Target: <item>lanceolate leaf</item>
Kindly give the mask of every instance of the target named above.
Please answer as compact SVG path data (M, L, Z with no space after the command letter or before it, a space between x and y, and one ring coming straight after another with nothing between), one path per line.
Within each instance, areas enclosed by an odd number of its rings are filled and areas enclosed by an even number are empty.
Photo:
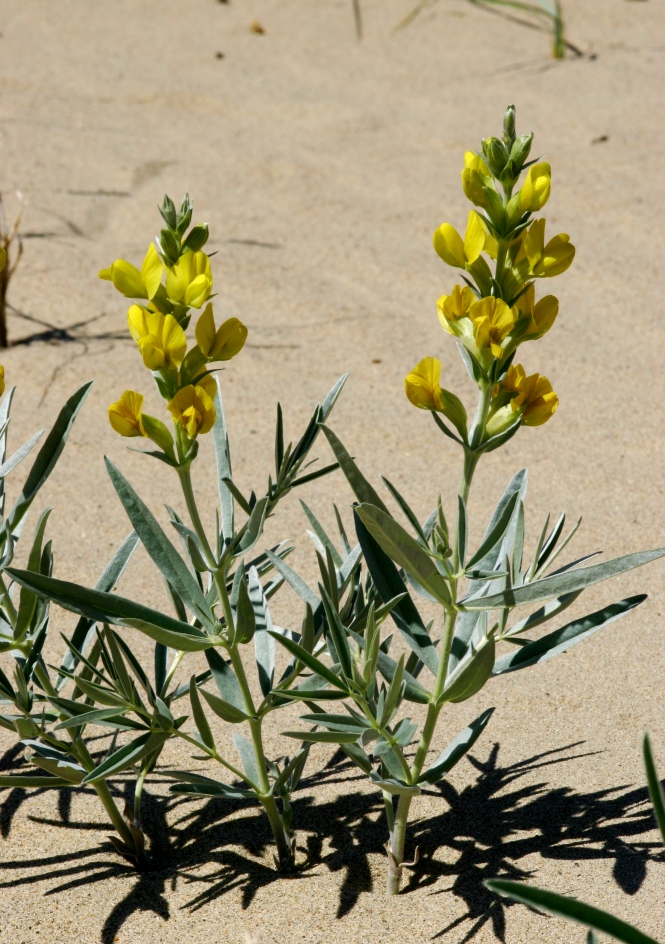
M212 648L206 650L205 654L214 680L222 699L241 711L244 711L245 704L238 680L231 666L216 649Z
M639 552L627 555L602 563L556 575L552 575L517 588L511 588L497 594L475 598L466 597L459 605L465 610L478 610L517 606L546 600L582 589L598 582L614 577L664 556L665 549L657 549L651 551Z
M109 756L83 779L83 784L98 782L118 773L137 762L160 747L169 735L165 733L154 733L146 732L122 747Z
M665 794L658 775L653 758L649 736L645 733L643 743L643 753L645 766L647 775L648 787L650 796L654 810L654 813L663 842L665 845Z
M229 441L225 420L221 389L218 378L216 380L217 391L215 399L216 420L213 429L213 437L217 464L218 482L222 522L222 532L225 543L230 543L233 537L234 529L234 506L233 497L224 479L232 479L232 474Z
M272 632L273 637L293 655L316 674L326 681L344 692L348 692L346 686L342 680L335 675L335 673L313 655L292 640L287 636L283 636L275 632Z
M490 708L485 711L452 741L429 768L419 777L418 782L432 784L445 777L473 745L485 728L495 708Z
M199 775L184 771L169 770L161 772L166 776L177 778L180 782L170 786L170 792L184 795L213 797L229 799L255 799L255 793L247 789L230 785Z
M152 638L176 650L197 651L206 649L213 644L209 636L192 626L118 595L82 587L72 583L25 571L8 568L7 573L17 582L41 596L54 601L64 608L89 618L94 621L124 626L133 626Z
M323 424L322 429L349 484L359 502L375 506L388 514L388 509L369 482L365 479L356 464L334 432Z
M536 641L532 642L497 660L492 673L495 676L527 667L546 660L569 649L589 636L632 610L646 599L646 595L638 595L626 599L574 621Z
M398 524L390 515L373 505L361 504L356 510L363 523L388 556L392 559L397 566L402 568L429 593L444 605L450 604L450 595L446 579L439 572L427 551Z
M281 733L287 737L302 741L303 742L324 743L351 744L358 740L358 734L354 732L328 731L286 731Z
M433 643L416 607L408 593L395 565L366 528L360 518L354 513L357 534L370 574L379 594L385 603L403 594L405 595L390 612L392 617L409 646L436 677L438 670L439 658Z
M231 704L206 691L205 689L201 689L201 693L204 697L213 711L221 718L231 724L237 724L249 720L249 716L243 711Z
M151 512L119 470L106 458L106 464L108 473L129 518L147 552L164 576L180 595L193 612L212 632L215 628L215 619L211 609L195 578Z
M87 382L65 403L55 423L41 447L26 480L21 493L8 516L9 529L14 532L26 513L35 496L54 468L63 450L72 426L90 389L92 382Z
M568 919L606 934L625 944L659 944L655 940L618 918L606 912L572 898L568 898L547 890L535 888L522 883L498 879L485 881L485 885L491 890L544 912Z

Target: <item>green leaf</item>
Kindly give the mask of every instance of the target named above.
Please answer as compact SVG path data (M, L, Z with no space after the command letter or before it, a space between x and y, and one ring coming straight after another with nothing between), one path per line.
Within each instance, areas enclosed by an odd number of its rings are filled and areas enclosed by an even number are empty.
M484 881L485 886L492 891L544 912L568 919L609 935L624 944L659 944L655 940L618 918L602 910L574 899L565 897L549 891L532 887L522 883L498 879Z
M64 448L72 426L89 392L92 382L88 382L81 387L65 404L58 416L55 423L41 447L33 464L21 492L8 517L9 529L14 532L26 513L39 490L49 476L56 464Z
M466 563L466 570L470 570L484 560L487 555L496 547L503 538L510 524L516 504L519 498L519 492L514 492L510 496L508 500L503 506L499 515L495 523L493 523L478 549Z
M344 682L340 679L326 666L310 653L287 636L283 636L273 631L271 635L294 656L316 674L329 683L346 694L348 694L348 690Z
M385 779L381 777L377 772L371 771L369 775L369 779L372 785L377 787L384 791L394 795L405 796L415 796L421 794L421 788L416 784L407 784L404 782L393 778Z
M8 788L12 789L17 788L23 789L30 788L58 788L71 786L71 781L61 778L53 776L25 775L2 775L0 778L0 788Z
M17 640L22 638L29 628L35 609L37 601L35 594L23 586L20 593L18 614L14 633ZM28 561L28 570L39 573L43 541L46 525L52 509L48 507L40 516L36 525L34 538Z
M404 498L397 489L386 477L382 476L382 480L401 509L413 527L416 533L423 542L427 543L426 537L422 527L415 513L408 504Z
M540 663L566 651L589 636L618 619L636 607L646 599L646 595L642 594L625 599L570 623L563 627L548 634L540 639L523 646L517 650L497 660L491 675L496 676Z
M41 437L44 431L40 430L35 434L8 459L0 465L0 479L4 479L13 469L17 467L20 463L29 453L37 442Z
M195 616L199 618L210 631L214 632L216 628L216 621L211 609L195 578L151 512L119 470L106 458L106 466L112 482L129 518L145 549L165 578L177 591Z
M356 464L334 432L323 424L321 427L350 486L359 502L375 506L388 515L388 509L369 482L365 479Z
M466 503L461 495L458 495L458 509L457 530L458 556L461 569L465 568L466 549L468 534L468 527Z
M54 730L75 728L76 727L89 724L99 724L103 725L106 721L112 719L124 727L124 720L118 712L118 707L114 708L106 708L87 711L65 720L56 725ZM113 727L118 726L115 723ZM127 725L128 728L132 726Z
M647 777L649 793L654 810L654 813L663 842L665 845L665 796L655 765L652 753L649 735L645 733L643 741L643 754Z
M275 643L273 637L268 634L267 630L273 628L272 621L258 573L255 567L251 567L248 574L249 593L256 629L254 636L255 655L260 685L264 698L272 691L275 667Z
M214 400L216 415L216 419L213 428L213 436L217 466L218 484L222 523L222 533L224 541L227 545L232 541L234 534L234 508L233 497L225 480L232 478L230 450L228 434L225 419L221 388L218 377L216 378L217 392Z
M320 585L321 594L326 615L328 627L336 650L344 677L347 681L353 678L352 658L344 627L341 622L339 615L324 587Z
M237 604L236 609L236 631L238 643L248 643L253 639L256 628L256 623L255 612L249 594L244 574L239 583Z
M446 702L459 703L468 699L481 690L492 674L495 663L495 641L493 636L485 636L471 654L456 666L455 670L448 679L440 702Z
M353 732L331 731L284 731L281 735L304 742L311 743L323 743L352 744L358 740L358 734Z
M95 589L109 593L117 583L138 543L138 537L133 530L119 547L96 583ZM94 632L95 621L81 616L76 626L70 641L74 648L84 654L87 649ZM78 664L78 657L69 648L62 660L61 668L72 673ZM55 686L58 691L62 689L66 683L67 677L60 672L56 680Z
M213 712L225 721L232 724L236 724L250 720L250 716L230 703L223 700L214 695L208 693L205 689L201 689L201 692L208 703Z
M266 555L275 569L279 573L306 604L309 604L313 612L322 607L322 603L318 596L311 589L299 575L287 564L270 551L266 551Z
M354 517L357 535L371 576L378 593L385 603L403 594L404 596L391 611L391 616L408 645L435 677L438 672L439 658L430 636L415 605L412 600L398 571L392 561L365 527L363 523L354 510Z
M430 703L430 692L417 681L405 668L403 678L405 689L404 697L411 702L426 704ZM382 676L391 684L399 665L387 653L379 649L377 660L377 666ZM365 642L364 637L352 631L348 632L361 648L364 648Z
M349 715L334 714L323 711L313 713L300 716L301 721L319 725L333 731L344 732L354 735L356 739L362 735L362 733L370 728L369 723L361 725L355 718Z
M257 501L253 508L248 520L235 548L236 555L242 554L248 552L256 543L262 532L267 508L268 500L266 496Z
M564 595L548 602L524 619L513 625L503 636L509 638L537 627L567 609L578 597L583 591Z
M232 737L236 750L240 758L245 772L250 783L255 787L259 782L259 774L257 766L254 747L252 743L237 732L233 732Z
M520 587L510 588L500 593L478 598L467 597L460 602L459 606L467 611L517 606L546 600L568 593L577 591L596 583L624 573L664 556L665 548L656 550L633 553L606 562L550 576Z
M445 749L434 762L418 779L418 783L424 783L433 784L445 777L473 745L485 728L495 708L490 708L485 711L457 736Z
M184 651L198 651L206 649L214 644L208 636L192 626L118 595L91 589L31 572L8 568L6 572L19 584L67 609L100 623L110 623L122 626L133 626L152 638L174 649Z
M244 711L245 704L238 680L231 666L216 649L212 648L206 650L205 654L214 680L218 690L223 700L239 710Z
M36 740L26 739L21 741L28 751L26 756L30 763L43 769L54 776L66 780L70 783L81 783L86 773L83 767L71 760L68 755Z
M120 748L107 757L84 778L81 783L85 784L98 782L118 773L135 764L149 754L153 752L165 742L168 737L167 733L146 732Z
M385 552L397 566L402 568L442 605L449 605L451 599L446 579L439 572L427 551L398 524L390 515L373 505L361 504L356 510L363 523Z
M170 786L170 792L175 794L195 796L203 796L230 799L256 799L255 792L239 787L233 786L199 775L184 771L167 770L162 772L165 776L178 778L181 782Z
M215 742L208 722L202 707L197 689L195 674L190 677L190 685L189 690L193 716L196 727L203 743L213 751L215 748Z
M309 507L302 499L300 504L313 529L315 535L320 542L322 548L327 548L330 552L337 568L342 567L342 559L334 544L325 531L323 527Z

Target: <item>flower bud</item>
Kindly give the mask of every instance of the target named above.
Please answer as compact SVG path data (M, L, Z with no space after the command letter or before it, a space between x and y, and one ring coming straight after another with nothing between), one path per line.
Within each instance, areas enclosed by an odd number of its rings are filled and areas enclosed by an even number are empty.
M183 244L183 250L189 250L193 252L201 250L208 240L209 236L208 224L199 224L191 230Z
M511 104L505 109L503 124L503 139L506 146L510 147L515 139L515 123L516 111L515 106Z
M498 178L500 177L508 161L509 155L508 151L504 144L496 137L489 137L483 140L482 145L483 154L486 162L494 176Z
M528 170L526 177L519 194L520 200L520 209L524 212L534 212L540 210L545 204L549 198L551 187L551 169L549 163L541 162L531 166Z
M527 135L521 135L515 141L510 151L510 162L515 168L517 177L529 155L534 135L533 132Z
M176 224L176 212L174 203L168 195L164 193L162 205L159 209L159 211L168 227L175 230Z

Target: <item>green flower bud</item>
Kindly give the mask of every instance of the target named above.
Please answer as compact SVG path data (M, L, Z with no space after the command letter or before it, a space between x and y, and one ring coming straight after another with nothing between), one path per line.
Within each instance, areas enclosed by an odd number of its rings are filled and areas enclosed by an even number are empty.
M512 146L510 153L510 161L516 168L516 177L520 172L529 155L533 139L533 132L527 135L521 135L517 138Z
M503 140L507 147L511 147L515 139L515 106L511 104L512 105L507 106L504 116L503 127Z
M499 178L508 161L509 155L507 148L497 137L490 137L482 140L482 149L485 160L495 177Z
M159 209L159 211L168 227L175 230L176 222L176 212L174 203L167 194L164 193L162 205Z
M191 230L183 244L183 250L188 250L196 252L203 248L209 237L208 224L198 224Z

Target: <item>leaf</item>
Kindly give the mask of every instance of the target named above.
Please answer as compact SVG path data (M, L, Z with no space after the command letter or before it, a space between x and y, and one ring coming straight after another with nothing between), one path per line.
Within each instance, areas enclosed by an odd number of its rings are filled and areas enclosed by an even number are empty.
M322 607L322 603L318 596L311 589L299 575L287 564L270 551L266 551L266 555L274 567L304 602L310 605L313 612Z
M196 678L193 674L190 679L190 683L189 690L193 716L196 727L204 745L212 750L215 750L215 742L208 722L202 707L197 688L196 682Z
M91 589L31 572L8 568L6 572L17 582L41 596L54 601L64 608L87 617L95 622L135 627L152 638L174 649L184 651L199 651L207 648L213 644L209 637L192 626L118 595Z
M516 635L520 634L536 627L551 619L569 607L578 597L582 591L579 591L575 593L567 594L545 604L526 618L515 624L504 634L504 638L511 638Z
M385 603L404 593L404 596L391 611L391 616L409 646L435 676L438 674L439 658L433 643L416 607L408 593L396 567L392 561L365 527L361 520L353 510L357 535L362 548L366 563L377 591Z
M346 636L345 628L342 624L337 611L324 587L321 584L320 589L326 615L328 627L335 647L344 677L347 681L353 678L352 657Z
M497 660L491 675L496 676L537 664L564 652L605 626L610 624L636 607L646 599L646 595L642 594L625 599L570 623L565 626L546 635L540 639L523 646L517 650Z
M359 502L375 506L388 515L388 509L369 482L365 479L356 464L334 432L323 424L321 427L350 486Z
M662 839L664 845L665 843L665 795L654 763L649 736L645 733L643 741L643 754L647 777L649 793L654 810L656 820Z
M26 588L22 588L20 593L17 619L14 634L17 640L21 639L28 630L34 613L37 601L36 595ZM45 528L52 509L48 507L40 516L36 525L34 538L28 562L28 571L39 572Z
M268 498L264 497L256 502L235 548L236 555L242 554L248 552L256 543L262 531L268 502Z
M113 719L124 727L124 720L119 712L117 707L113 708L106 708L87 711L65 720L56 725L54 730L67 729L90 724L102 724L108 720ZM127 729L132 725L126 725Z
M467 539L468 537L468 518L466 504L462 496L458 494L457 542L458 544L458 557L460 566L463 570L465 565Z
M168 737L167 733L146 732L108 756L83 779L82 784L99 782L133 765L148 755L152 753L166 741Z
M521 903L545 912L568 919L607 934L625 944L659 944L655 940L618 918L602 910L572 898L568 898L547 890L535 888L522 883L498 879L483 882L487 888Z
M348 695L348 689L342 680L336 676L334 672L321 662L316 657L294 641L289 636L284 636L272 631L270 634L285 648L301 662L317 675L330 684Z
M3 479L15 468L19 465L22 460L27 456L37 442L41 437L44 431L40 430L35 434L7 460L0 465L0 478Z
M300 504L313 529L316 536L323 547L328 549L332 555L335 564L338 569L342 566L342 559L334 544L327 534L319 521L306 503L301 499Z
M95 589L109 593L117 583L138 543L138 536L133 530L119 547L96 583ZM94 632L95 622L96 621L83 617L78 622L71 639L71 644L84 655ZM69 648L61 662L61 669L72 672L76 669L79 659ZM56 680L55 686L58 691L62 689L68 678L60 673Z
M369 723L361 725L355 718L349 715L334 714L323 711L319 711L315 713L300 716L301 721L319 725L328 728L329 730L354 734L356 739L362 735L364 731L370 729Z
M352 744L357 741L358 737L357 733L352 732L330 731L317 732L313 731L286 731L281 734L287 737L292 738L309 743L325 743Z
M519 492L513 492L503 506L496 520L490 527L480 546L474 555L470 558L466 564L467 571L480 563L496 546L503 538L511 521L513 513L519 497Z
M552 575L517 588L510 588L500 593L480 598L465 597L459 604L464 610L478 610L517 606L546 600L568 593L577 591L596 583L624 573L664 556L665 548L633 553L605 562L556 575Z
M152 513L119 470L106 458L106 466L111 480L133 526L147 552L166 579L175 588L195 616L199 618L210 631L214 632L216 628L216 621L211 609L195 578L168 538Z
M252 743L237 732L233 732L232 737L235 746L249 781L255 786L259 784L260 779L256 761L254 748Z
M229 723L236 724L250 720L250 716L245 713L245 711L239 709L234 705L209 693L205 689L201 689L201 693L204 697L215 714Z
M0 778L0 788L18 789L35 788L52 788L71 787L71 781L53 776L25 775L2 775Z
M269 634L267 630L272 628L272 622L257 570L253 566L249 571L248 577L249 585L249 599L253 608L256 630L254 634L255 655L261 690L265 698L269 694L273 686L275 666L275 641Z
M361 504L356 510L366 528L396 565L402 568L429 593L444 605L450 605L450 595L446 579L440 574L427 551L398 524L390 515L373 505Z
M405 782L395 779L384 779L374 771L369 772L369 779L372 784L384 791L394 795L405 796L415 796L421 794L421 788L416 784L406 784Z
M244 710L245 704L238 680L231 666L216 649L212 648L206 650L205 654L215 683L220 694L224 700L240 710Z
M256 625L255 613L252 603L250 599L244 572L239 570L240 576L236 609L236 634L237 642L241 644L250 642L254 636Z
M213 428L213 437L216 457L223 537L226 544L232 541L234 534L234 508L233 497L225 480L230 480L232 475L229 440L225 419L220 382L216 377L216 384L217 390L214 401L216 418Z
M183 782L175 784L170 787L170 792L178 795L201 796L229 799L256 799L256 792L236 786L231 786L219 781L182 771L162 771L166 776L177 777Z
M43 769L55 776L66 780L70 783L81 783L86 773L85 769L77 763L71 760L68 755L36 740L25 739L21 742L28 750L27 758L30 763Z
M457 736L445 749L434 762L418 779L418 783L424 783L433 784L447 775L463 756L468 752L485 728L495 708L490 708L485 711Z
M55 423L41 447L32 466L21 492L8 517L9 529L14 532L26 513L37 493L54 468L64 448L72 426L89 392L92 382L82 385L67 401L61 410Z
M468 699L481 690L492 674L495 663L495 641L493 636L487 636L482 639L474 652L466 659L459 663L447 682L441 700L455 703L459 703Z

